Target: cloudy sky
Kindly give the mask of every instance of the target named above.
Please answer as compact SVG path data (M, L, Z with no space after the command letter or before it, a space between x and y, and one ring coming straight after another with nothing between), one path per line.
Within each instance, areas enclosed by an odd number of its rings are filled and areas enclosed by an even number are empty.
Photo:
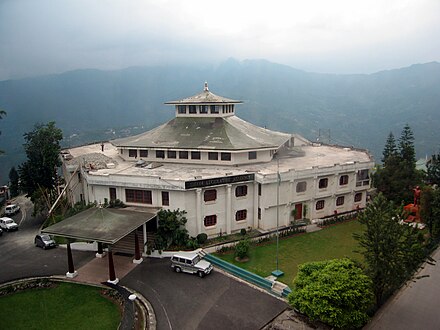
M61 0L0 0L0 80L60 72L82 68L116 69L130 66L185 63L218 63L230 57L238 59L265 59L308 71L335 73L368 73L420 63L440 60L440 0L283 0L249 0Z

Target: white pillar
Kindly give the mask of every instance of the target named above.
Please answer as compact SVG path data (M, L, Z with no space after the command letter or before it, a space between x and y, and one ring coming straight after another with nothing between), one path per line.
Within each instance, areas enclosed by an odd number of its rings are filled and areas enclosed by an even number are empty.
M253 197L253 212L254 216L253 220L253 228L256 229L257 229L259 225L258 214L258 183L256 182L254 182Z
M226 224L226 234L231 234L231 218L232 208L231 201L231 191L232 185L228 184L230 185L225 186L227 187L226 202L226 211L225 213L226 217L225 216Z
M196 188L196 218L197 230L197 234L203 233L202 232L202 202L201 193L202 189L198 188L197 190Z

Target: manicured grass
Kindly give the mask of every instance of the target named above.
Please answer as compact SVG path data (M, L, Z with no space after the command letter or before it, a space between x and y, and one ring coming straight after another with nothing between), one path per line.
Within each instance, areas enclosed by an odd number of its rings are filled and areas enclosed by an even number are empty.
M117 329L119 325L121 317L119 307L110 300L100 294L101 288L69 283L58 283L54 288L31 289L5 296L0 297L0 308L1 312L0 323L0 329Z
M362 231L362 227L357 220L351 221L331 226L316 232L304 234L288 238L280 238L279 243L279 269L286 273L278 280L290 286L297 272L298 265L306 262L348 257L362 262L362 256L354 251L357 247L357 241L352 237L353 233ZM216 256L245 269L264 277L270 275L272 271L276 269L276 244L274 239L270 242L266 242L259 246L252 246L250 249L250 257L249 261L243 263L235 261L233 252L225 254L216 254Z

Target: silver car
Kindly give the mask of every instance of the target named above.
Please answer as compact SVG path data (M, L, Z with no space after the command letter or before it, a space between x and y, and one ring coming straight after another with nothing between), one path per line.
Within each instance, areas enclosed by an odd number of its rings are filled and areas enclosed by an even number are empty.
M35 246L40 247L44 249L56 247L56 243L55 242L49 235L43 234L39 235L39 234L35 236L34 242Z
M200 277L203 277L211 272L213 268L212 264L207 261L202 259L201 255L195 252L180 252L173 255L171 259L171 266L174 270L174 271L178 273L183 272L189 273L196 274Z

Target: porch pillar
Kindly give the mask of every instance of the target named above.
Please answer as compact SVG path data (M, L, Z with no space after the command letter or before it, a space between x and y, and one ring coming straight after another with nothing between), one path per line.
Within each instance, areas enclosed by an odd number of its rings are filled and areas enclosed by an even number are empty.
M112 284L116 284L120 281L119 280L116 276L115 271L113 259L113 254L110 248L109 247L108 254L108 261L109 275L109 279L107 282Z
M137 228L135 231L135 259L133 259L133 263L138 264L142 263L143 259L144 258L141 258L139 246L139 241L137 232Z
M103 258L105 254L103 250L103 243L101 242L97 242L98 250L96 254L94 255L98 258Z
M146 253L147 251L147 238L146 223L144 223L143 226L143 253Z
M77 271L74 270L74 266L70 242L67 243L67 248L68 266L68 272L66 273L66 277L71 278L73 278L77 276L78 275Z
M254 214L253 220L253 224L252 224L254 229L258 229L259 225L258 212L258 184L255 180L253 190L254 195L253 196L253 216Z
M202 232L202 199L201 195L202 189L198 188L197 190L196 188L196 216L197 230L197 234L203 233Z

